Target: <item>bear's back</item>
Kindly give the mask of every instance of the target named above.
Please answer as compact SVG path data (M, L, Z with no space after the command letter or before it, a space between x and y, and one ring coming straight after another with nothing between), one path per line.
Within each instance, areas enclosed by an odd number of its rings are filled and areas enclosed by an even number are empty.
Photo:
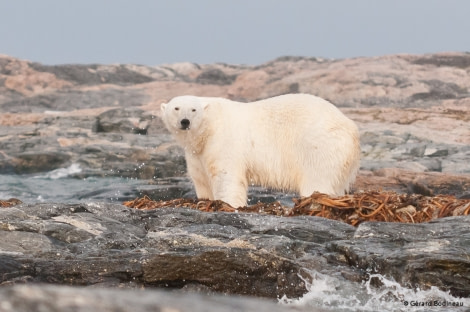
M334 105L328 101L316 96L307 94L286 94L250 103L242 106L246 109L245 113L252 117L251 123L257 123L266 124L272 127L278 127L282 128L289 127L305 128L306 127L310 129L315 128L315 126L324 127L328 124L331 125L342 124L348 128L354 129L357 126L348 118ZM259 119L265 119L261 122Z

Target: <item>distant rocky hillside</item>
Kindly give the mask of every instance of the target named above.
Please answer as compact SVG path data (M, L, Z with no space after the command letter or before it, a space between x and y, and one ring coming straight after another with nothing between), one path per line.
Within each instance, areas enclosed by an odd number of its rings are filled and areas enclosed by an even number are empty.
M337 60L297 57L282 57L258 66L180 63L157 66L128 65L42 65L3 55L0 60L0 174L16 174L41 172L77 164L83 169L80 176L125 176L149 179L184 175L185 167L182 153L164 128L159 116L159 104L177 95L188 94L225 97L241 101L251 101L286 93L312 93L331 101L360 126L363 156L357 188L384 186L407 188L424 187L426 192L435 192L449 187L447 192L465 193L470 185L470 53L442 53L426 55L397 55Z

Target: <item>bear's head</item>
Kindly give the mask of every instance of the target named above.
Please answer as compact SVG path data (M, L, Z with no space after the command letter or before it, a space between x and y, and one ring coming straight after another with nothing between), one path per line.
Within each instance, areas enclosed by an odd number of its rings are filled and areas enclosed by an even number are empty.
M168 130L173 133L177 133L180 131L188 131L192 129L198 129L203 121L203 112L209 104L201 98L194 96L179 96L174 98L170 101L161 105L162 114L162 118Z

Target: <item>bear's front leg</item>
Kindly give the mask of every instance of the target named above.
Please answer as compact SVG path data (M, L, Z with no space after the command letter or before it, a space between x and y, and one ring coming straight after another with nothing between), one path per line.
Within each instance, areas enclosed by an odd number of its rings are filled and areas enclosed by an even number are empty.
M241 176L236 172L231 172L223 170L220 170L212 176L212 192L215 200L221 200L229 204L234 208L243 207L247 205L247 181L245 177Z
M193 182L195 187L196 193L198 199L207 199L214 200L214 196L211 190L210 182L201 160L197 157L191 154L187 153L186 155L187 171Z
M211 190L208 181L205 179L192 178L195 187L196 193L198 199L205 199L214 200L214 197Z

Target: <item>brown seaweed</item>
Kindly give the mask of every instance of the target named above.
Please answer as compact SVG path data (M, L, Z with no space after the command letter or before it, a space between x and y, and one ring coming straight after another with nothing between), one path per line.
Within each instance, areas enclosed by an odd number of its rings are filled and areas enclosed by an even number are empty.
M22 203L23 202L18 199L14 198L11 198L7 200L0 200L0 207L2 208L11 207Z
M308 197L293 200L295 206L291 207L282 206L280 202L266 203L258 203L251 206L235 208L220 200L211 201L209 200L177 199L165 201L154 201L147 196L122 203L128 207L145 210L171 207L196 209L207 212L213 212L218 211L231 212L257 213L284 216L293 216L308 215L343 221L351 225L356 226L365 221L416 223L426 222L438 218L461 215L468 215L470 211L470 199L457 199L451 195L426 196L417 194L399 194L394 192L374 191L366 191L342 196L331 196L317 192Z

